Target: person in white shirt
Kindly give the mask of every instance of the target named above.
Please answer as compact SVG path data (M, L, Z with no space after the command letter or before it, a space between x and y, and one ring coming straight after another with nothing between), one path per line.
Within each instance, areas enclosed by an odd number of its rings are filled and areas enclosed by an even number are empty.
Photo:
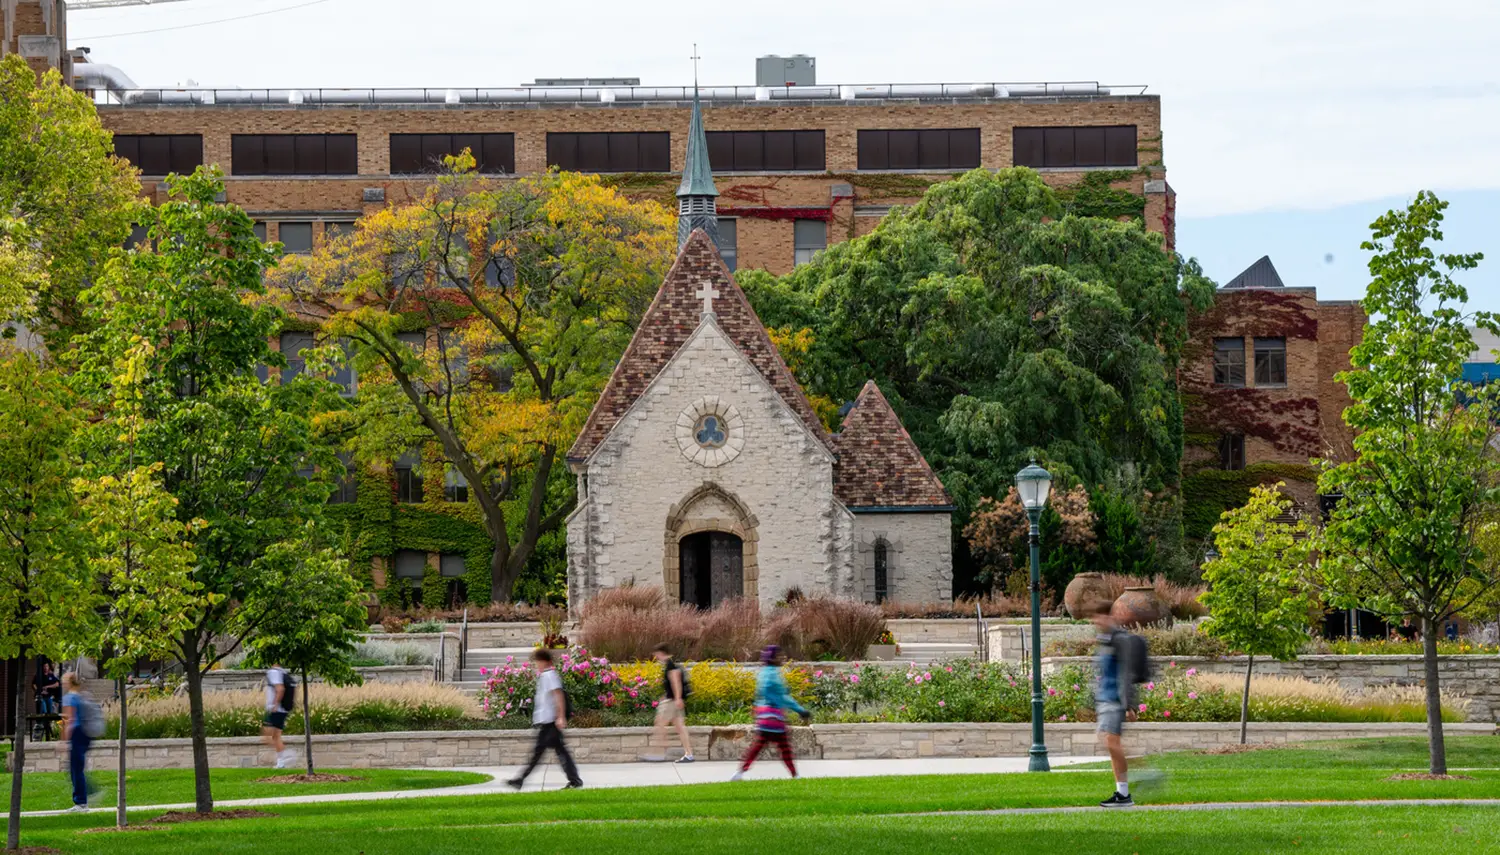
M282 769L294 758L293 752L284 745L283 732L292 700L288 696L288 673L278 664L273 664L267 671L265 689L265 703L266 713L263 721L262 734L263 742L272 748L275 756L274 768Z
M506 783L518 791L549 748L555 751L563 767L568 782L566 789L581 788L583 784L572 756L565 744L563 733L567 726L567 702L560 676L554 667L551 651L545 648L538 648L532 656L538 673L535 696L533 702L533 726L536 730L536 742L530 762L520 774Z

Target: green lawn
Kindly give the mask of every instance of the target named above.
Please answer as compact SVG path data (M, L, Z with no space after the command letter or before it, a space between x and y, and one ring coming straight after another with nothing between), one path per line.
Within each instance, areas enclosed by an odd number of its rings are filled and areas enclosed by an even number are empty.
M274 770L267 768L213 769L211 775L214 798L224 800L310 794L423 789L479 783L489 780L489 776L475 773L443 771L382 769L349 770L327 769L320 772L356 776L361 780L339 783L256 783L260 779L275 775L299 774L303 769ZM194 799L192 770L137 770L127 772L128 799L131 805L191 803ZM30 773L23 778L23 810L59 810L71 806L71 784L67 773ZM90 771L89 778L97 788L96 805L114 805L116 778L113 769ZM0 774L0 798L8 800L11 783L10 774Z
M1092 805L1110 789L1108 772L1089 770L1053 774L759 781L670 788L598 790L277 807L278 818L197 824L129 834L78 834L81 829L109 824L109 817L85 816L26 821L22 840L72 853L259 853L271 839L283 853L391 853L395 855L475 851L576 852L946 852L1128 853L1385 852L1500 852L1500 809L1493 806L1405 807L1324 806L1283 809L1106 812L1093 808L1077 813L1041 815L941 815L962 810ZM1419 740L1362 741L1218 756L1183 754L1155 758L1151 766L1165 776L1161 787L1140 797L1141 803L1412 798L1500 798L1500 737L1462 737L1448 740L1452 766L1479 767L1470 781L1391 782L1390 774L1424 768L1426 751Z

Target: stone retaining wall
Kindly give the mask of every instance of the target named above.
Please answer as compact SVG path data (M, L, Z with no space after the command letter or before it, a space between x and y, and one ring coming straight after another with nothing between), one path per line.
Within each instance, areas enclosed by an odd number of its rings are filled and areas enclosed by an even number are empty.
M1009 623L1001 624L990 623L987 636L987 659L991 661L1020 662L1024 658L1029 658L1032 642L1030 625ZM1043 646L1053 641L1066 638L1092 637L1097 633L1092 624L1058 623L1042 623L1042 642Z
M1299 677L1318 682L1336 682L1343 688L1360 691L1388 685L1419 686L1425 683L1423 657L1418 655L1311 655L1287 662L1261 658L1256 661L1253 672L1257 675ZM1488 655L1438 656L1440 688L1469 698L1468 721L1493 723L1500 719L1500 656ZM1171 660L1184 668L1194 667L1203 672L1244 674L1246 657L1205 658L1199 657L1176 657ZM1049 673L1069 664L1089 665L1091 660L1079 657L1043 659L1043 673Z
M929 757L975 758L1026 755L1030 745L1030 724L881 724L827 725L793 728L793 742L799 757L807 759L903 759ZM528 759L532 743L531 731L420 732L315 736L315 760L325 768L467 767L517 765ZM1203 749L1238 742L1239 723L1132 724L1129 730L1131 751L1154 752ZM1316 740L1425 735L1423 724L1251 723L1249 742L1278 744ZM592 728L569 730L568 742L580 763L631 763L650 751L651 728ZM136 740L129 745L129 767L135 769L192 768L191 745L188 739ZM216 767L270 766L272 757L257 738L209 738L210 765ZM1053 724L1046 725L1048 748L1057 755L1101 756L1093 723ZM691 727L694 743L710 760L738 759L746 743L748 727ZM27 744L28 771L64 771L67 765L66 745L56 742ZM116 744L101 740L90 754L93 769L113 768L116 762ZM1448 734L1495 734L1493 725L1463 724L1446 726ZM294 737L288 743L300 753L303 740Z
M446 631L441 633L388 633L372 632L363 634L363 640L386 642L398 644L409 644L430 652L435 660L439 660L446 681L457 681L460 676L458 661L460 635L454 631ZM431 672L432 666L425 666Z

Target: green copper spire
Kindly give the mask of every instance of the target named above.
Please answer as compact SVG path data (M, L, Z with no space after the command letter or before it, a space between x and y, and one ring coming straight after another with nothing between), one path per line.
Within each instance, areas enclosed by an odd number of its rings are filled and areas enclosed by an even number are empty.
M716 198L719 194L713 180L709 158L698 90L695 82L693 104L682 180L676 194L679 201L678 239L680 248L695 229L703 229L717 246L719 239L717 224Z

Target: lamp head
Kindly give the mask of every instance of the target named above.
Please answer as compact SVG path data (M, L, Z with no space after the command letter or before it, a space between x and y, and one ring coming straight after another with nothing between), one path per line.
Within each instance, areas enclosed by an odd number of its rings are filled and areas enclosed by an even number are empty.
M1046 506L1050 492L1052 479L1049 472L1036 464L1034 459L1029 465L1016 474L1015 481L1022 506L1029 512L1038 512Z

